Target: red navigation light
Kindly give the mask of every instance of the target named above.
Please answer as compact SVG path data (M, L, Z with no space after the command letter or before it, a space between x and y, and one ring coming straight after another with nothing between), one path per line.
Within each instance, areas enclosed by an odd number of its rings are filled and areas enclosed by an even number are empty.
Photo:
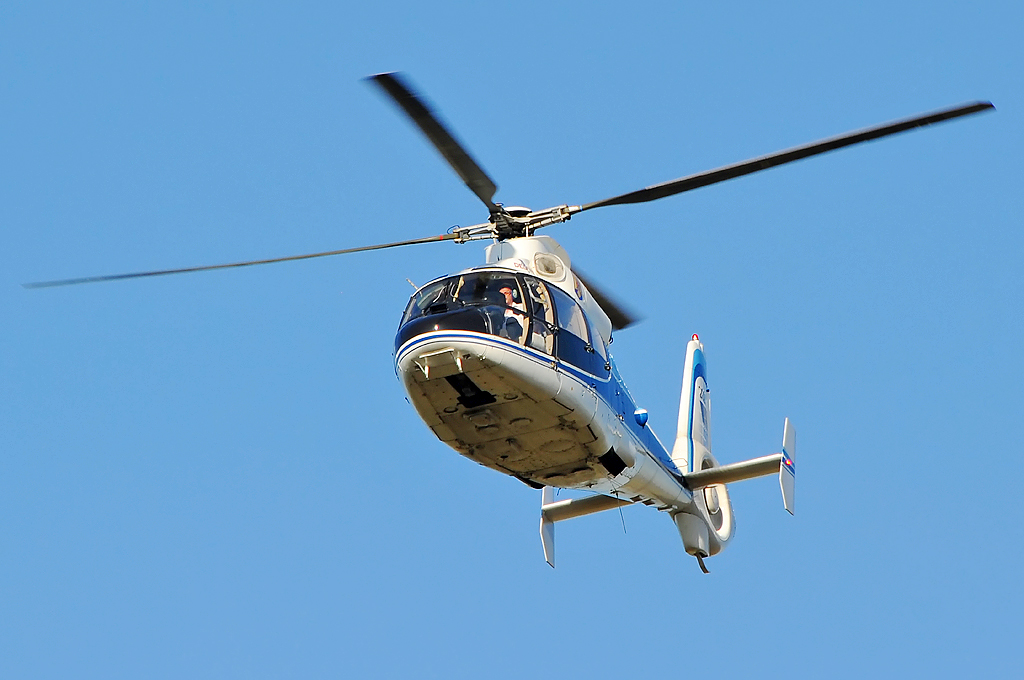
M695 341L699 341L699 338L697 334L696 333L692 335L692 340Z

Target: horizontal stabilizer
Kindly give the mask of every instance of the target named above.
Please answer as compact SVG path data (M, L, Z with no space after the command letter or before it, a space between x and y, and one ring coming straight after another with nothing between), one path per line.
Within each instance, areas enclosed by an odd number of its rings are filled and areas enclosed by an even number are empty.
M554 501L554 489L549 486L545 486L542 491L542 499L540 532L544 553L545 561L554 568L554 523L581 516L612 509L631 504L629 500L609 496L597 495L584 498L565 499L558 501Z
M683 475L684 482L691 490L695 490L712 485L729 483L774 474L779 471L783 456L777 453L745 461L706 469Z
M795 430L787 417L784 427L783 452L735 463L701 470L683 475L683 480L687 487L694 491L705 487L739 481L778 473L785 507L790 514L794 514L795 462Z

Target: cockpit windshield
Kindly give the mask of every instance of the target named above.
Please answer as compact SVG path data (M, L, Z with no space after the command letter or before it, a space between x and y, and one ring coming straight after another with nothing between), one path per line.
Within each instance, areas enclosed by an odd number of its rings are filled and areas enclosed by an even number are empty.
M436 318L438 329L454 329L473 330L507 338L519 344L524 344L553 355L554 313L545 285L532 277L519 275L506 271L476 271L444 279L427 285L412 298L402 321L403 327L418 319L445 315L444 321Z
M436 282L425 287L414 296L406 312L403 324L422 316L431 315L472 307L496 306L510 310L509 317L525 317L525 306L520 285L515 276L502 272L478 272L449 278ZM520 320L520 328L524 325Z
M508 271L480 270L446 278L427 285L413 296L405 312L396 342L396 349L408 340L421 334L440 330L460 330L477 332L504 338L552 356L557 356L578 366L604 363L604 358L598 359L590 345L586 319L581 308L570 296L532 276Z

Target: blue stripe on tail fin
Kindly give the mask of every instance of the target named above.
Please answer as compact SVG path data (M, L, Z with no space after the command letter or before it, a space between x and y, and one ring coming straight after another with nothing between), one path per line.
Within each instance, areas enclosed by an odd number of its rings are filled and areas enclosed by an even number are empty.
M693 472L695 463L711 452L711 408L710 397L707 385L707 370L703 347L695 334L687 345L676 439L672 453L672 458L678 468L685 472Z

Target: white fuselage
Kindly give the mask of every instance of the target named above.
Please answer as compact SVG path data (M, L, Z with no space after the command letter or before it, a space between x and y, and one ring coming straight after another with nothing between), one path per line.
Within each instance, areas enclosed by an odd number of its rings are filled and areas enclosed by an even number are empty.
M530 237L495 244L488 249L489 265L451 277L453 291L466 288L458 277L502 276L517 277L526 295L550 301L547 307L558 307L560 328L552 333L557 344L523 340L542 325L541 312L522 319L523 337L500 337L496 331L466 323L445 323L449 319L470 314L477 309L459 305L449 296L447 306L431 306L437 294L429 300L409 303L412 310L418 303L424 311L400 331L396 348L396 370L417 412L439 439L473 461L537 486L587 489L651 504L674 512L693 506L693 494L682 484L681 473L657 437L634 417L635 407L607 352L612 325L570 269L564 250L548 237ZM586 317L588 330L575 330L562 324L569 295ZM531 282L546 283L546 297L530 293ZM543 303L532 302L531 310L547 309ZM416 294L433 290L430 283ZM491 320L502 316L490 311Z

